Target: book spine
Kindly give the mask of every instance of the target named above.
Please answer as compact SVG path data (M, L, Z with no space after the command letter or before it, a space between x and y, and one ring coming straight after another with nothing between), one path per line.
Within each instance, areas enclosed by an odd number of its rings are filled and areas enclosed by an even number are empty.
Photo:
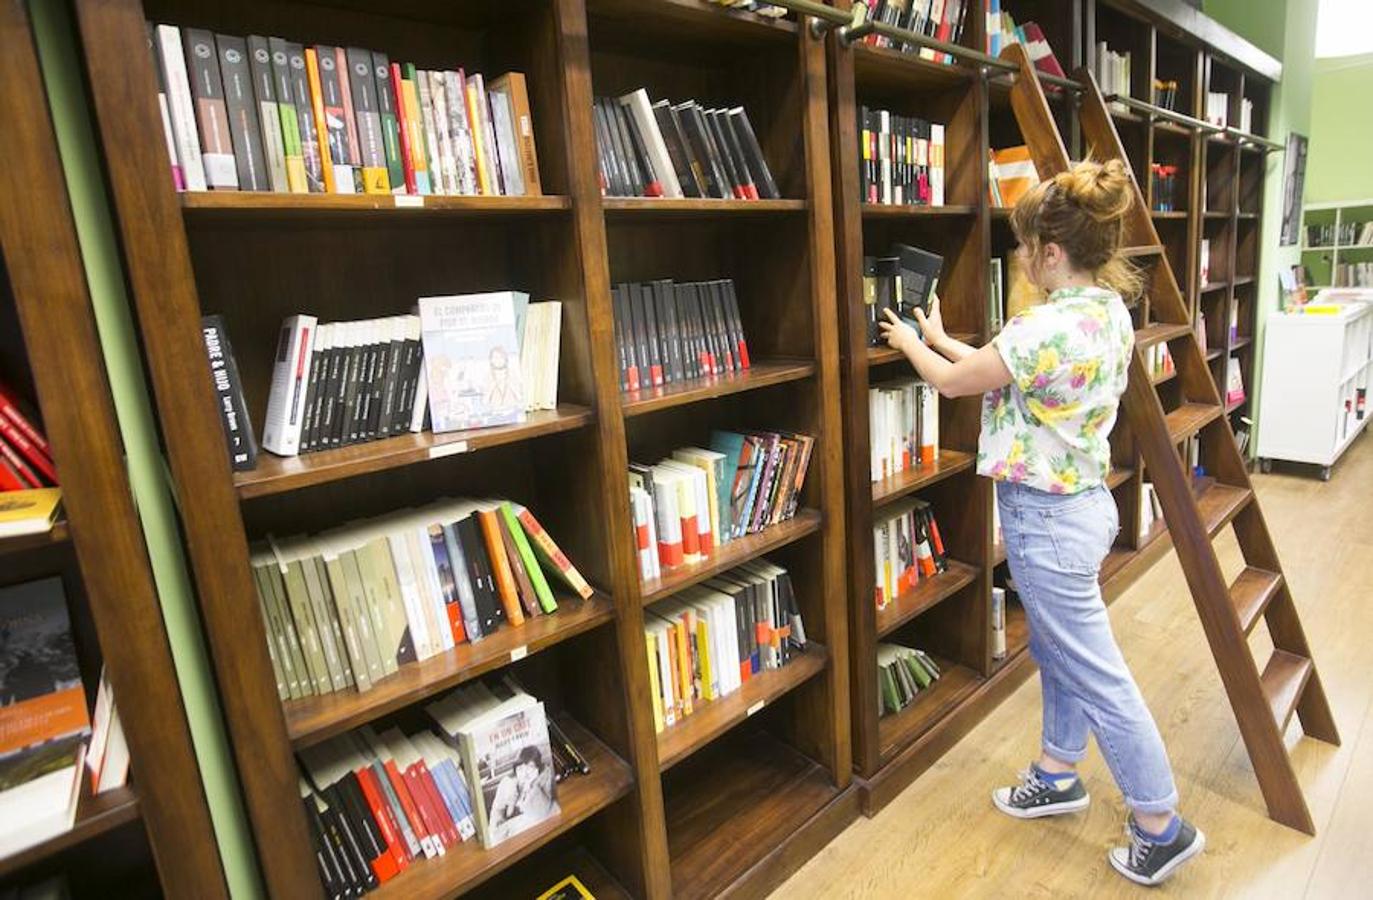
M187 67L180 30L171 25L159 25L156 29L158 56L166 83L169 111L176 152L175 158L181 168L186 190L205 191L207 185Z
M405 92L405 83L398 63L390 63L390 83L398 135L398 145L401 162L405 193L412 195L422 193L418 187L412 147L413 136L410 131L410 123Z
M299 315L288 319L282 325L274 368L262 443L265 448L280 455L290 456L298 453L303 414L304 387L316 324L315 317Z
M467 113L465 73L461 70L444 72L446 95L449 100L448 107L450 121L449 126L455 160L458 192L464 195L477 195L479 189L473 131Z
M350 70L349 77L357 129L364 193L385 194L391 192L391 186L377 84L373 74L372 54L368 50L348 47L346 54Z
M339 47L319 45L313 48L316 59L322 109L321 143L326 145L332 172L332 191L344 194L357 193L357 173L352 162L353 156L349 134L352 118L351 103L343 93L339 63Z
M392 78L392 67L386 55L379 52L371 52L371 59L385 162L389 188L394 194L413 193L409 189L409 180L406 176L401 146L400 120L398 116L395 89Z
M241 383L222 318L218 316L207 316L201 324L223 427L225 433L231 465L235 471L246 471L255 468L257 450L247 412Z
M419 116L422 126L432 190L435 194L449 194L449 173L445 171L444 159L440 150L431 89L430 72L423 70L415 70L414 80Z
M291 189L286 167L285 148L282 129L281 111L277 101L271 51L267 38L253 34L246 41L254 96L256 100L267 171L271 188L275 192L287 192Z
M230 129L240 188L244 190L267 191L272 189L266 162L254 93L246 40L240 37L216 34L215 40L225 99L226 113Z
M202 29L186 29L183 36L192 96L195 102L196 118L201 144L201 156L209 189L239 189L239 180L213 36L209 31Z
M308 93L310 100L310 116L313 122L317 140L320 162L321 185L324 192L333 194L342 190L336 181L333 140L324 102L321 62L319 54L315 48L305 48L304 52L308 82ZM306 115L302 112L300 117L303 121Z
M154 27L150 21L147 25L147 40L158 87L158 102L173 180L173 186L178 192L186 190L185 178L178 155L176 141L171 120L171 112L167 94L166 78L160 57Z
M403 68L403 76L400 81L403 101L404 121L404 131L406 135L417 192L424 195L436 193L434 181L431 177L430 164L427 148L427 139L421 114L417 84L417 71L413 64L406 63Z

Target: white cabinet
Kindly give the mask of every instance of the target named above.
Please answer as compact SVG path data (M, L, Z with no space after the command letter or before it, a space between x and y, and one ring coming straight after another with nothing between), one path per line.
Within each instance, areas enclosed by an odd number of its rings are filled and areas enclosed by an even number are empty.
M1257 454L1265 470L1273 459L1322 465L1322 477L1329 478L1330 468L1370 419L1367 396L1373 376L1373 290L1325 290L1303 311L1271 314L1266 324Z

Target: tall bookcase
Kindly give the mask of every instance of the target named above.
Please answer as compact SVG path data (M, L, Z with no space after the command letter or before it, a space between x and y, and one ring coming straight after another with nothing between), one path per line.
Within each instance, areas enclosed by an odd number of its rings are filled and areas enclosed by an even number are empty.
M57 145L25 2L0 3L0 128L17 137L0 178L0 191L25 203L7 202L0 211L0 377L38 414L53 451L63 494L61 520L45 534L0 539L0 587L54 576L61 579L87 699L94 700L103 665L114 693L132 761L127 785L93 795L85 771L73 829L0 860L0 893L62 874L74 896L149 895L227 897L227 889L151 569L125 466L124 453L62 168L55 163Z
M191 3L180 0L77 0L77 12L129 275L199 596L264 878L272 894L304 898L321 893L296 790L294 751L350 728L421 704L459 683L509 666L567 727L592 760L592 774L562 783L560 816L487 852L474 843L408 869L377 893L396 896L511 895L575 871L599 896L710 897L734 888L764 891L852 818L839 384L824 50L797 23L729 13L689 0L531 0L493 5L406 2L378 10L362 3ZM177 195L169 177L144 20L374 48L419 66L527 74L545 197L426 198L418 208L394 204L392 198L231 193ZM598 590L593 599L410 667L368 692L281 703L277 698L249 566L249 542L267 535L309 532L446 494L514 497L532 509ZM409 436L286 460L263 454L254 472L231 473L205 364L199 317L212 311L225 317L254 421L261 425L278 322L302 309L329 319L403 313L420 295L514 288L564 302L559 408L520 425L454 434ZM723 427L777 428L814 434L817 442L797 518L721 548L707 561L640 584L628 511L627 461L650 460ZM643 629L644 605L765 552L790 570L811 643L800 659L655 736ZM784 198L773 201L614 199L600 196L591 98L639 88L654 96L746 105ZM750 375L622 396L613 339L610 284L626 280L733 277L755 361Z

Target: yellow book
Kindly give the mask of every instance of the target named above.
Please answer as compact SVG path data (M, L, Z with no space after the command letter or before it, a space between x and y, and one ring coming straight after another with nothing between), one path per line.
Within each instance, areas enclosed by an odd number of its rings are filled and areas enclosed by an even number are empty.
M0 538L44 533L51 530L56 520L61 498L60 487L0 492Z
M700 655L703 700L710 701L716 699L716 694L712 685L714 669L710 653L710 638L708 624L703 616L696 614L696 632Z
M654 634L645 634L646 643L654 722L656 733L661 733L665 727L662 703L661 686L658 673L657 650L656 640Z
M682 706L682 712L684 716L691 715L693 711L691 659L689 644L684 627L680 620L674 619L670 625L671 633L677 649L677 657L678 671L676 675L680 692L679 696Z
M537 900L595 900L595 898L575 875L570 875L560 881L548 890L538 896Z

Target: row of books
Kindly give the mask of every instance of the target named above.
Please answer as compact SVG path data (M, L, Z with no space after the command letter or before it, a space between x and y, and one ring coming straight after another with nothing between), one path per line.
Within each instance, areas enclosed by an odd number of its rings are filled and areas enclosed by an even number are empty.
M859 111L860 167L860 186L864 202L873 204L939 206L945 205L945 125L914 117L901 115L887 110L861 106Z
M868 346L881 346L885 344L879 325L886 320L885 311L889 309L909 325L919 328L913 312L918 309L923 312L929 312L931 299L937 291L943 260L942 256L914 246L894 243L885 256L865 256L863 262L863 291Z
M989 183L990 205L994 207L1013 208L1022 196L1039 183L1039 176L1027 145L1019 145L1003 149L992 149L989 153Z
M869 389L869 409L871 480L877 481L900 472L933 466L939 457L939 394L932 386L916 378L903 378L875 384Z
M1207 91L1205 99L1204 120L1219 127L1227 127L1229 123L1228 119L1230 103L1230 94L1223 92Z
M703 704L731 694L757 674L787 665L806 645L804 627L788 571L764 559L755 559L649 607L644 621L655 728L658 733L689 718Z
M650 282L630 282L612 286L615 338L619 361L621 390L636 391L705 377L738 373L750 368L750 358L733 279L693 282L678 282L662 279Z
M503 627L521 626L527 619L555 613L559 607L549 576L585 599L593 593L589 585L527 508L509 501L455 499L347 525L318 535L269 540L253 549L252 565L279 695L284 700L348 690L367 691L407 663L432 657L465 642L476 643Z
M1106 41L1098 41L1096 49L1094 72L1100 90L1103 95L1117 94L1124 96L1131 96L1131 53L1111 51ZM1113 103L1112 108L1121 111L1129 109L1123 104Z
M1225 400L1227 405L1244 403L1246 395L1242 368L1240 358L1230 354L1227 358Z
M907 30L946 43L957 44L962 38L965 24L974 0L861 0L867 7L867 19ZM943 63L953 63L953 58L947 54L922 47L910 41L900 41L874 33L864 37L864 42L871 46L898 50L905 53L918 53L921 58Z
M410 730L364 726L301 751L299 788L314 843L321 882L330 897L356 896L383 884L421 860L441 857L475 837L488 849L559 813L556 785L566 777L591 771L585 759L554 721L548 718L544 705L508 676L463 686L425 707L429 726Z
M1373 286L1373 262L1365 262L1349 263L1341 262L1332 266L1332 287L1366 287Z
M149 24L149 39L159 80L159 100L174 183L178 190L243 190L304 193L443 195L540 195L541 187L527 89L523 74L511 71L487 84L478 72L417 70L414 64L393 62L383 53L355 47L305 46L276 37L217 35L208 30Z
M1150 345L1145 352L1146 363L1152 377L1156 380L1164 379L1176 372L1175 362L1167 342Z
M53 576L0 587L0 724L0 859L71 830L82 794L97 795L126 784L130 762L129 749L111 688L102 670L92 718L84 690L62 578Z
M264 424L262 446L275 454L290 456L425 430L426 421L435 433L524 421L526 412L556 407L562 305L557 301L531 302L528 294L513 290L493 293L420 298L416 314L348 322L320 323L312 314L291 315L282 323ZM251 427L223 319L211 315L202 325L234 468L252 469L255 461Z
M1060 77L1066 77L1064 72L1040 26L1032 20L1018 26L1011 14L1002 10L1002 0L985 0L987 44L988 52L992 55L999 55L1006 46L1017 43L1024 47L1030 60L1039 71ZM1049 90L1058 91L1054 87Z
M746 111L741 107L711 109L691 99L676 105L667 100L651 101L645 89L641 88L620 97L597 97L594 102L594 117L602 193L609 196L744 199L777 199L780 195Z
M1154 162L1150 167L1151 171L1151 190L1153 201L1153 210L1158 211L1174 211L1178 209L1176 198L1179 167L1175 165L1168 165Z
M991 624L991 658L997 661L1005 659L1007 655L1006 614L1007 588L1000 586L993 586L991 591L992 597L990 620Z
M1155 79L1153 83L1153 104L1165 109L1176 111L1179 97L1179 82L1175 80L1169 80Z
M1311 248L1320 248L1336 246L1362 246L1373 245L1373 221L1358 222L1348 221L1337 224L1332 222L1326 223L1310 224L1306 226L1306 247Z
M1352 379L1342 387L1343 396L1342 402L1341 439L1347 438L1354 424L1363 420L1366 414L1367 398L1367 386L1357 386Z
M874 524L875 584L875 602L878 610L884 609L902 595L913 589L917 583L947 570L948 560L941 534L931 505L926 501L916 498L909 498L884 510Z
M942 673L940 668L930 655L919 649L892 643L882 642L877 645L876 652L878 671L878 695L879 716L898 713L914 702L921 693L929 689Z
M712 555L716 547L795 517L815 440L809 435L768 431L740 432L716 431L711 434L710 449L686 446L655 465L629 464L630 502L641 579L659 578L663 570L700 561Z
M12 388L0 382L0 492L19 491L44 488L58 484L56 469L49 443L33 419L22 411L18 393Z

